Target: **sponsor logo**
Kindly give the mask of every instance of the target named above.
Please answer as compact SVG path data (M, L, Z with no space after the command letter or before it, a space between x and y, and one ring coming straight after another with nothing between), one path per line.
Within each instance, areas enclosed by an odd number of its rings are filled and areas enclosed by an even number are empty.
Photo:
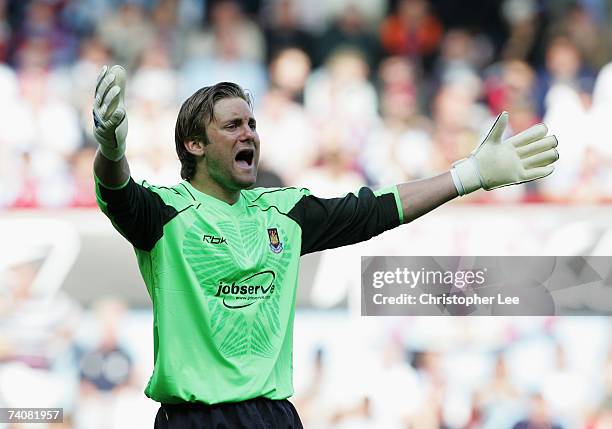
M202 241L205 243L210 243L215 245L224 244L228 244L226 239L223 237L218 237L211 235L206 235L206 233L203 237Z
M275 273L269 269L252 275L241 280L230 283L219 281L216 294L213 296L222 298L224 307L231 309L237 309L247 307L263 300L270 299L275 290L274 279L275 281Z
M267 228L270 245L270 250L271 248L272 252L277 254L281 252L283 250L283 246L282 242L280 242L279 236L277 228Z

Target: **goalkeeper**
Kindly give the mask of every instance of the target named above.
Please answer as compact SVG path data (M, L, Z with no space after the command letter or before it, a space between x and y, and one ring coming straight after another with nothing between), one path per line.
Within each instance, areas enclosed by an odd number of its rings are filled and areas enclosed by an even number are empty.
M123 67L103 68L96 85L94 110L95 137L99 145L94 164L98 204L119 232L133 245L142 276L153 304L154 326L154 370L144 394L161 404L155 420L155 428L302 428L299 417L288 399L292 394L292 333L300 255L360 242L424 215L445 202L481 189L488 190L541 178L553 173L553 164L558 158L556 137L547 135L547 128L542 123L506 140L503 136L509 115L501 113L485 139L468 158L455 162L450 171L434 177L373 191L364 187L356 193L333 199L316 198L303 188L249 189L255 182L261 148L250 99L238 85L225 82L200 89L183 103L176 122L175 141L183 182L169 188L134 182L124 155L128 123L124 102L126 77Z

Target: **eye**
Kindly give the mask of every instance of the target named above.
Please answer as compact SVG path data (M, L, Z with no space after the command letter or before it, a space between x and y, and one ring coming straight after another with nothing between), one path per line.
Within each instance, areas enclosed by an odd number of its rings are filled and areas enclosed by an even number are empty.
M254 121L249 121L249 127L253 130L257 129L256 128L256 122Z
M230 129L235 129L237 126L237 124L233 122L231 123L227 124L225 128Z

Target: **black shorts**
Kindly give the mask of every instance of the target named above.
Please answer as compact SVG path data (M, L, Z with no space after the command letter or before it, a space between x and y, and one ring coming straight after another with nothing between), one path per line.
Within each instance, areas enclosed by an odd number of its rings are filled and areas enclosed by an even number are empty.
M272 400L260 397L240 402L209 405L199 403L171 404L162 404L156 416L154 429L285 429L304 429L294 406L287 400Z

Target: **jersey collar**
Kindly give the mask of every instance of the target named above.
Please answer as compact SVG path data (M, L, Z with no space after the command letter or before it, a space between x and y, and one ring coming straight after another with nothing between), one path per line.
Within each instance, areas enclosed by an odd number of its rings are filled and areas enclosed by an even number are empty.
M196 201L206 204L214 205L214 206L226 211L237 213L241 213L245 208L246 202L245 198L241 190L238 200L233 204L229 204L226 202L198 190L194 187L187 181L183 181L182 183Z

